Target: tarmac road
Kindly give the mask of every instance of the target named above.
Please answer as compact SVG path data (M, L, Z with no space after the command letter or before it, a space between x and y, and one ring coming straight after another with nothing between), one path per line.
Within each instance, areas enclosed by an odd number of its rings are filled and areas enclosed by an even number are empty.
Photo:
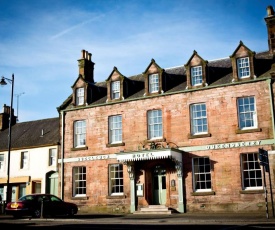
M126 215L86 214L80 214L76 215L72 218L63 217L55 218L37 218L39 219L25 218L15 219L11 216L0 214L0 229L6 230L10 228L17 229L45 229L50 227L52 229L108 229L119 230L129 229L134 230L139 229L146 230L159 229L157 230L167 229L171 229L175 230L180 229L201 229L206 227L209 229L217 230L252 229L275 229L275 218L272 216L266 217L266 214L238 214L240 213L232 214L223 213L205 214L192 214L187 213L183 214L159 215L124 214Z

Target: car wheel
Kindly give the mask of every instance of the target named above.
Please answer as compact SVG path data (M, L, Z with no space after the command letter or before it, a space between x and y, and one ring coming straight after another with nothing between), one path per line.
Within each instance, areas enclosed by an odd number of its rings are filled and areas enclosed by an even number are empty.
M41 217L41 211L39 209L35 209L33 212L33 215L31 215L35 218L37 218Z

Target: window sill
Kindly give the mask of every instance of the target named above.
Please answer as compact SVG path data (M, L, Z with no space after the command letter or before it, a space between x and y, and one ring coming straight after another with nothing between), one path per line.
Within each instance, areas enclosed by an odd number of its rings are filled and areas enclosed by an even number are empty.
M258 189L260 190L242 190L238 192L241 194L260 194L264 193L264 190L262 189Z
M88 146L83 146L85 147L77 147L71 148L71 151L76 151L83 150L87 150L88 148Z
M263 130L261 128L257 128L255 129L247 129L243 130L239 129L236 130L236 134L250 133L255 132L260 132Z
M86 196L75 196L77 197L73 197L70 199L75 200L87 200L90 198Z
M191 195L194 196L206 196L215 195L215 192L214 191L211 191L207 192L192 192Z
M121 146L125 146L125 144L123 141L122 143L108 144L106 144L106 147L114 147Z
M204 134L196 135L188 134L188 138L191 139L200 138L211 137L212 136L209 132L208 134Z
M126 198L126 197L125 193L124 195L119 195L109 196L111 195L106 196L106 199L122 199Z

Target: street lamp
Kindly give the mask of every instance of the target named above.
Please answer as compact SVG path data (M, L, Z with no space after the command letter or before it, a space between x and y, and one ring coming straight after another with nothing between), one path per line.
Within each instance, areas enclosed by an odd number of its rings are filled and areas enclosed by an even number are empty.
M11 91L11 100L10 107L9 128L8 145L8 154L7 171L7 183L6 200L6 204L11 201L10 184L10 160L11 142L11 128L12 117L13 99L14 81L14 74L12 74L12 79L9 79L2 76L2 78L0 84L1 85L7 85L7 83L6 81L10 82L12 86Z

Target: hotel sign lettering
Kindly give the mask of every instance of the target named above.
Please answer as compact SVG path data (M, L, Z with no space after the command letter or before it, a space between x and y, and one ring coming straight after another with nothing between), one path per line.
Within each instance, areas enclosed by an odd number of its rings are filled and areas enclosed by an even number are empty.
M207 144L206 149L216 149L233 148L246 147L257 146L261 144L261 141L249 141L247 142L240 142L230 143L220 144L208 145Z
M104 160L109 158L109 156L107 155L97 155L99 156L94 156L80 157L79 156L78 161L85 161L100 160Z

